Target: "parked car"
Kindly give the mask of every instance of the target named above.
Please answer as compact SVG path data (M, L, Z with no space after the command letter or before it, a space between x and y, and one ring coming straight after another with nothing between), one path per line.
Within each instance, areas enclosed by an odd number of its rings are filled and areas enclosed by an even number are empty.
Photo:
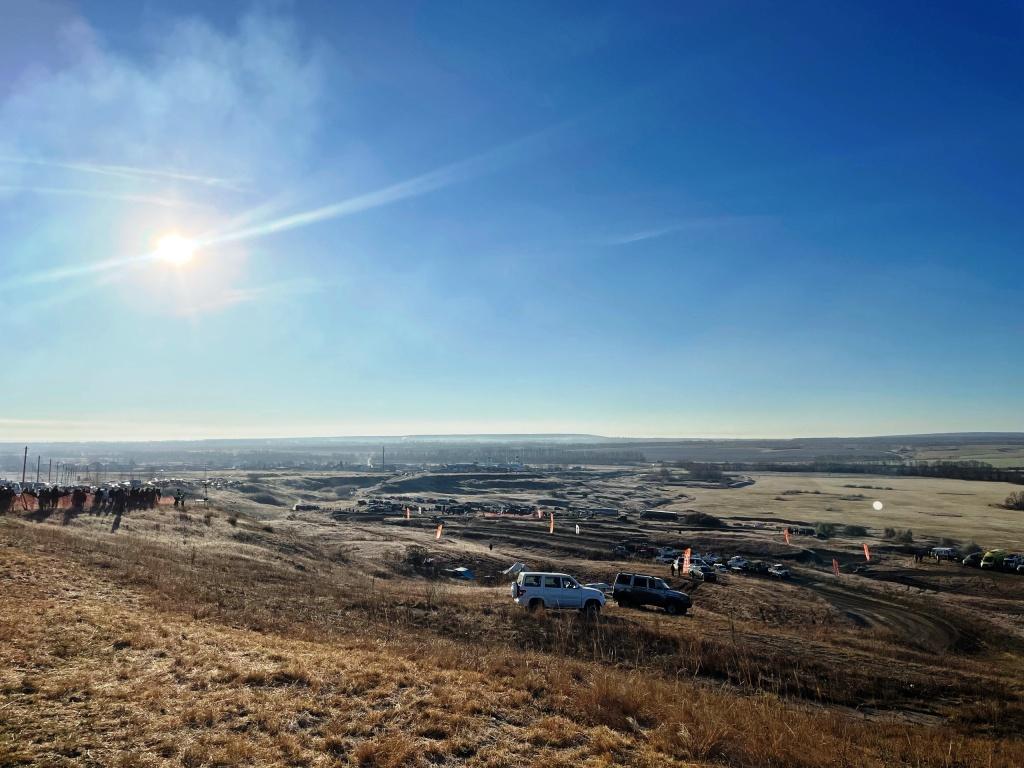
M790 578L791 573L783 564L775 564L768 568L767 573L775 578L786 579Z
M586 587L592 589L596 589L607 595L611 593L614 590L610 584L601 582L603 583L590 583L583 585Z
M660 554L654 558L656 563L663 564L669 564L673 563L677 559L677 555Z
M1002 566L1003 570L1011 572L1017 572L1019 567L1024 564L1024 554L1016 553L1004 558Z
M729 568L734 571L745 571L749 569L750 565L749 561L744 558L739 556L735 556L729 560L727 564Z
M982 569L1000 569L1007 554L1004 549L988 550L981 559L979 566Z
M938 561L945 560L955 560L955 549L951 547L933 547L930 551L930 555Z
M582 586L575 578L563 573L534 572L524 571L518 574L511 587L513 601L532 612L541 609L576 609L595 616L606 603L605 595L601 590Z
M689 575L692 580L702 582L717 582L717 573L713 568L707 565L699 565L695 566L691 564Z
M961 561L962 566L979 568L983 553L978 551L967 554L963 557Z
M618 573L613 588L613 597L618 605L636 607L649 605L663 608L670 615L684 615L692 604L689 595L683 592L671 589L664 580L650 575L629 573Z

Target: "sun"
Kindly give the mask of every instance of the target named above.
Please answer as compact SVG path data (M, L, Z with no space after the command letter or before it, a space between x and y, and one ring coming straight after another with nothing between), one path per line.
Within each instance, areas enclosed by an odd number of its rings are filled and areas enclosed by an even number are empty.
M157 244L155 254L158 259L175 266L182 267L191 262L194 257L197 245L192 241L175 234L170 234L161 238Z

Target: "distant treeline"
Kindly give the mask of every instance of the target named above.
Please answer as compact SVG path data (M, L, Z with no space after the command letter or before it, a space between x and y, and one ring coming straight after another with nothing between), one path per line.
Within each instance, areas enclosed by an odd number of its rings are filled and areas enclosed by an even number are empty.
M953 461L897 461L890 458L884 460L851 462L820 458L813 461L780 463L768 462L724 462L711 464L695 462L677 462L676 466L687 470L695 479L720 479L723 472L809 472L927 477L1012 483L1024 485L1024 470L999 468L987 463L973 460Z

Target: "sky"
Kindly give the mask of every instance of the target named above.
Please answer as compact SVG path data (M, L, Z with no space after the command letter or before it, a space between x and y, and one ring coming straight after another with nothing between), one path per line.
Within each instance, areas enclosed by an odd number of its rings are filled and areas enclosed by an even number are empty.
M1024 214L1024 3L759 2L245 2L0 1L0 334L8 360L0 374L0 441L549 432L636 436L781 437L1024 430Z

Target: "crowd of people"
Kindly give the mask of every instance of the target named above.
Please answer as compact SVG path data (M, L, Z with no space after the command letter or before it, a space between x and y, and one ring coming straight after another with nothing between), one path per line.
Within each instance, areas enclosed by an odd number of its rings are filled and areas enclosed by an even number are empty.
M81 512L87 509L94 514L107 513L121 514L131 511L155 508L160 502L163 492L157 487L149 485L138 487L121 484L94 488L87 486L46 486L23 490L14 483L0 483L0 514L11 511L20 499L27 510L29 504L27 499L33 499L32 505L40 510L54 510L62 507ZM175 495L175 506L184 506L184 494L179 490ZM69 499L69 504L61 505L63 499Z

